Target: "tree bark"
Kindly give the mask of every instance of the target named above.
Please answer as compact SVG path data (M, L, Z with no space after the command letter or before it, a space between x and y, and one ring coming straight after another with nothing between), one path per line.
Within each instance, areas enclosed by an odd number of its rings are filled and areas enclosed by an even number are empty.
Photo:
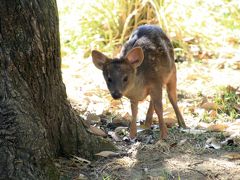
M0 113L0 179L58 179L59 174L52 160L53 158L61 155L68 156L74 154L79 154L85 157L92 158L93 154L102 150L113 149L113 146L103 139L93 136L86 132L81 121L71 107L67 99L65 87L62 81L58 17L56 0L1 0L0 7Z

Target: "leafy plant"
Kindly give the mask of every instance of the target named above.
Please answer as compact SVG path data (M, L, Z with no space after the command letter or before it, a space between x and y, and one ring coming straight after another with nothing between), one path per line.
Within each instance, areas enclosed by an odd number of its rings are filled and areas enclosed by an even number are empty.
M228 46L236 48L240 41L240 6L238 0L214 0L210 1L198 0L191 1L185 0L180 1L174 0L134 0L130 1L122 0L108 0L76 1L72 0L66 1L62 0L58 0L59 8L61 37L62 51L62 55L84 53L86 57L89 56L92 49L97 49L111 56L118 54L121 46L128 38L131 32L138 26L144 24L156 24L162 27L171 39L178 54L182 56L187 56L189 60L199 54L207 54L204 52L214 52L221 57L222 53L221 47ZM194 46L197 46L197 52L193 52Z
M235 119L239 118L240 117L240 113L238 111L235 107L240 104L240 96L237 94L235 89L231 87L226 87L228 88L223 87L225 88L220 88L219 95L218 93L214 99L215 103L217 103L220 108L218 109L218 113L221 114L225 114L229 116L230 118Z

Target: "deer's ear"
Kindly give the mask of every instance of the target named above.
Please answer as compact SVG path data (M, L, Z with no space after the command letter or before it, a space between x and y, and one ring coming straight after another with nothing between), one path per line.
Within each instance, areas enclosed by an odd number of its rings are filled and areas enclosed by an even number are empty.
M136 68L141 65L141 62L142 64L144 58L144 54L142 48L140 47L136 47L132 49L127 53L126 58L130 63L131 64L132 64L134 68Z
M107 56L106 56L102 53L98 51L94 50L92 52L92 60L94 64L98 69L102 70L103 68L104 62L105 64L108 59Z

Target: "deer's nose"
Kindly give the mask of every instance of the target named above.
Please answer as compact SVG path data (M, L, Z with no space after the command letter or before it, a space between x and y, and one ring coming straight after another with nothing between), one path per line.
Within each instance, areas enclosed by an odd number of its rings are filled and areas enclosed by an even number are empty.
M119 92L119 91L115 91L111 94L114 99L120 99L122 97L122 93Z

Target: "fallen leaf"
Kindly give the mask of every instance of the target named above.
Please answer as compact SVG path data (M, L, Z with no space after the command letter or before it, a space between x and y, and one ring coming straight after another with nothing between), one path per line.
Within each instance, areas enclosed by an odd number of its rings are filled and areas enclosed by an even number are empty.
M235 88L230 85L229 84L226 88L228 92L233 92L233 93L237 91L237 88Z
M91 133L99 136L106 137L107 137L107 135L104 131L99 128L92 126L90 126L87 130Z
M112 120L112 122L116 127L120 126L124 126L128 127L130 125L130 121L127 120L119 116L118 118L118 116L116 117Z
M172 128L177 122L177 120L173 118L164 118L164 121L166 125L168 128Z
M114 161L122 167L133 167L137 160L134 158L126 156L121 157L123 158L118 158Z
M205 129L210 125L207 123L203 122L199 122L195 128L198 129Z
M215 137L213 137L208 139L207 139L205 147L207 148L220 149L222 147L220 143L217 141Z
M206 130L196 129L179 129L183 132L184 132L197 135L197 134L201 134L206 132Z
M201 80L205 80L206 81L210 79L211 78L207 75L202 74L199 72L200 73L195 73L189 74L186 78L187 80L194 81L201 79Z
M209 125L207 128L208 131L218 132L222 132L226 130L229 126L225 124L211 124L213 125Z
M152 120L152 124L155 125L159 125L159 122L157 117L153 117Z
M173 108L171 107L167 107L169 108L164 109L163 114L163 118L170 118L175 117L175 113Z
M234 144L240 145L240 132L239 131L233 134L228 138L231 138L234 142Z
M219 69L224 69L225 67L225 62L224 62L217 64L216 68L217 67Z
M184 145L187 141L187 139L185 139L181 140L178 144L178 146L180 146Z
M96 123L100 122L100 117L98 116L94 113L88 113L87 116L86 120L91 122L92 125L92 123Z
M73 154L72 159L74 161L76 161L82 163L91 164L91 161L85 159L77 156L74 156Z
M240 68L240 61L237 61L233 63L232 68L236 70L239 70Z
M217 117L217 111L215 110L210 110L208 114L212 119Z
M202 103L201 108L208 110L214 110L218 109L218 108L217 104L216 104L212 102L207 102L203 104Z
M177 146L177 142L173 142L175 143L170 144L170 148L172 148Z
M115 129L115 133L119 134L117 135L121 134L125 134L128 129L128 127L118 127Z
M229 137L227 136L234 137L236 138L237 136L239 138L240 137L240 133L239 128L240 130L240 125L237 123L234 123L230 124L230 125L226 130L224 133L224 136Z
M109 157L118 156L119 154L120 153L116 153L111 151L103 151L94 155L105 157Z
M187 37L183 38L183 41L189 43L191 43L195 41L195 38L193 37Z
M144 124L139 124L141 125L137 125L137 129L140 131L142 131L146 129L149 129L149 127L148 127Z
M232 138L228 138L220 143L223 145L226 145L231 146L235 145L234 140Z
M166 178L162 176L149 176L148 175L147 180L165 180Z
M121 139L116 132L110 131L109 130L108 135L109 135L116 141L118 142L123 140L121 140Z
M121 105L121 101L119 100L112 100L111 102L111 106L120 106Z
M80 180L88 180L88 177L83 174L80 173L77 179Z
M196 56L200 53L200 47L197 45L195 45L191 44L190 46L190 50L193 55Z
M222 157L227 158L230 160L239 160L240 158L240 153L230 153L228 154L227 154Z
M240 104L238 104L233 107L240 113Z
M128 112L126 113L125 114L123 117L125 120L130 121L131 121L132 117Z
M92 91L87 91L89 92L85 92L84 95L87 96L93 96L94 94L94 92Z
M85 120L82 120L83 124L86 128L89 128L90 126L90 122Z

